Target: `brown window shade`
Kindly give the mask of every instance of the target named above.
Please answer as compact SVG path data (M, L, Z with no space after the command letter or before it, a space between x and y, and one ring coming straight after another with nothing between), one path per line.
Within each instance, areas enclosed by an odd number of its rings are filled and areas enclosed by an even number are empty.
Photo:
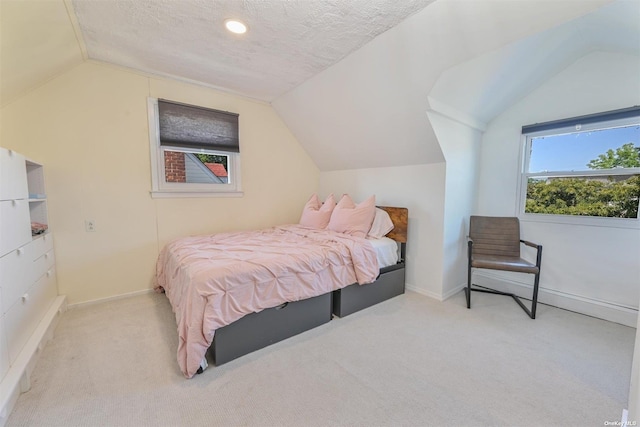
M171 146L195 149L203 149L239 153L238 120L238 114L168 101L158 99L160 144L164 146Z

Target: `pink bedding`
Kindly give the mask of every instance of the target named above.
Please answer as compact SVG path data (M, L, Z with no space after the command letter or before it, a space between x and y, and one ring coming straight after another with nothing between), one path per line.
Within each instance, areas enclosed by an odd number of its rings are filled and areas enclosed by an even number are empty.
M356 283L364 284L373 282L379 273L375 251L368 240L331 231L306 228L298 225L287 225L259 231L228 233L182 238L169 243L160 253L156 268L156 289L164 289L176 316L179 337L178 362L184 375L189 379L196 373L217 329L235 321L247 314L280 305L285 302L297 301L326 293Z

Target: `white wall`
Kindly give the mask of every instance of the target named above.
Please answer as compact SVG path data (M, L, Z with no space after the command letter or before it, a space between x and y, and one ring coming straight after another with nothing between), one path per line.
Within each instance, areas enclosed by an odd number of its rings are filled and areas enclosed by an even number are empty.
M443 238L444 191L445 169L444 163L397 167L348 170L320 173L320 187L322 198L332 192L338 197L345 193L350 194L359 203L374 193L377 205L404 207L408 208L409 218L408 229L406 285L408 289L440 299L443 279L443 256L442 252Z
M469 217L473 212L475 206L478 169L478 156L482 135L481 131L431 110L427 115L435 133L445 158L446 168L444 211L443 263L443 278L441 299L445 299L460 291L465 286L467 279L467 253L466 236L468 232Z
M534 123L616 109L640 104L640 57L616 53L594 52L578 60L500 115L489 124L482 141L480 174L477 209L478 214L495 215L513 215L517 213L518 176L520 171L521 126ZM635 327L640 288L640 229L585 226L522 221L523 237L544 245L540 301L630 325ZM509 281L527 281L514 276L503 275Z
M630 383L630 387L628 409L628 421L636 421L640 419L640 317L639 315L636 327L636 335Z
M170 239L186 235L258 228L297 221L303 206L310 194L317 190L319 173L316 166L268 104L173 80L151 77L125 69L89 61L50 81L2 108L1 145L18 151L44 164L51 226L54 237L59 290L72 304L146 290L151 287L158 251ZM159 97L239 113L243 198L200 198L152 199L147 104L147 97ZM84 219L96 220L97 232L87 233L84 229Z
M344 193L349 193L357 201L361 201L375 193L377 205L401 206L409 208L409 232L407 248L407 288L440 300L444 300L459 291L466 282L466 230L469 216L474 208L477 177L477 156L481 135L480 131L433 112L423 116L433 127L447 161L443 163L409 166L320 172L320 192L323 197L332 192L338 197Z

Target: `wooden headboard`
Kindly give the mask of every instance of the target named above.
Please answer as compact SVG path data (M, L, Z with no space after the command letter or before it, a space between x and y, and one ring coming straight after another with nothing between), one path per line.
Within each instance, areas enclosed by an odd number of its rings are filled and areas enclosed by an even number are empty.
M403 243L407 242L408 209L406 208L396 207L378 206L381 209L385 210L389 215L391 219L394 224L394 229L386 235L388 237L398 242Z

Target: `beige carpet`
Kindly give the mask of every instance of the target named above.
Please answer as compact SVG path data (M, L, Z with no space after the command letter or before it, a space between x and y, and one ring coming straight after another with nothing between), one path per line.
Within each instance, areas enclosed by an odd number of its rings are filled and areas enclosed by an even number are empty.
M182 378L175 359L177 340L173 315L165 295L151 294L73 309L63 315L54 340L45 348L33 377L32 389L21 396L8 422L9 426L491 426L602 426L607 421L619 421L627 402L635 329L546 306L539 306L537 320L531 321L509 297L474 294L474 307L467 311L462 293L442 303L412 292L371 308L327 324L219 367L213 366L190 381Z

